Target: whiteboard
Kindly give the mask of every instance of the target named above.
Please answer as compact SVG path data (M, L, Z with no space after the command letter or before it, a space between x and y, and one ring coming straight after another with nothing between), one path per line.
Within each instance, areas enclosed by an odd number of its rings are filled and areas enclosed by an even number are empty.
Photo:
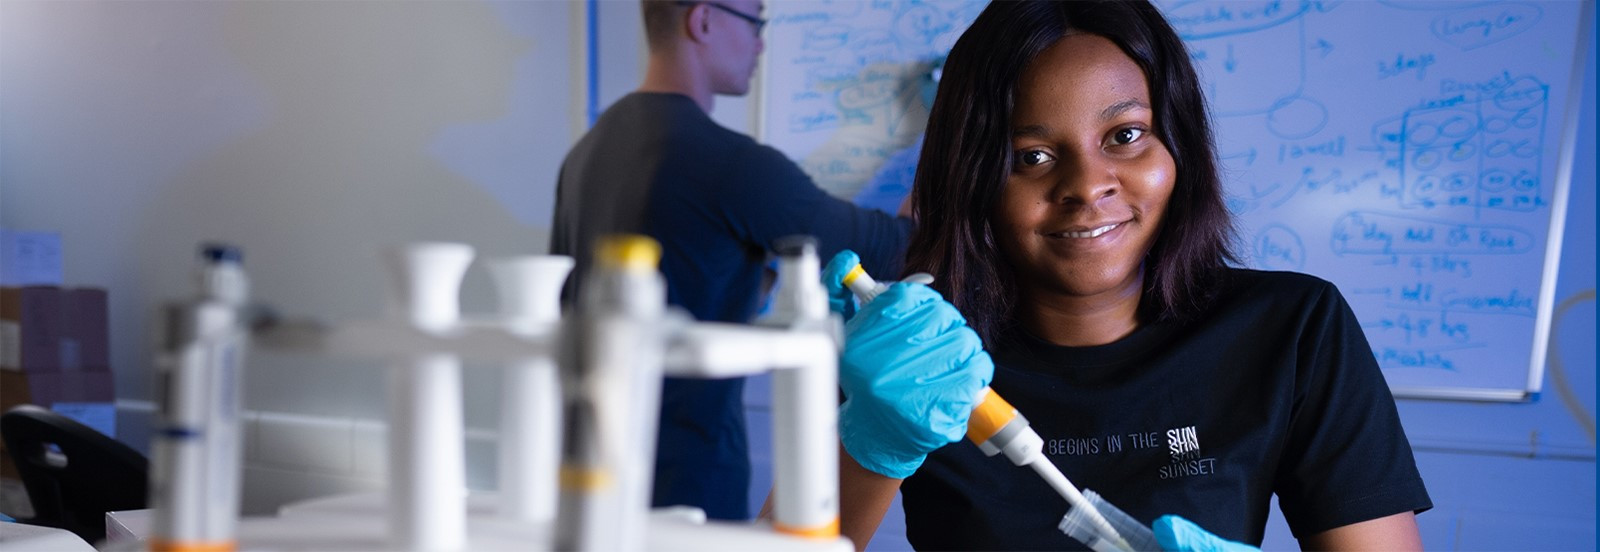
M1527 400L1541 389L1571 160L1589 5L1575 0L1505 2L1228 0L1165 2L1159 5L1188 44L1211 102L1229 207L1239 223L1241 249L1250 267L1311 273L1337 283L1356 313L1396 396L1485 400ZM982 9L984 2L886 0L772 1L761 91L763 139L791 156L826 191L861 203L905 190L928 109L921 96L931 68Z

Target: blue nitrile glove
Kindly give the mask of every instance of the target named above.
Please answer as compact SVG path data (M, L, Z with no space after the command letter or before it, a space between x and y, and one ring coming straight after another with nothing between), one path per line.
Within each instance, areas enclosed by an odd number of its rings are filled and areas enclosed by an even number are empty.
M857 254L849 249L845 249L836 254L825 267L822 273L822 282L828 294L830 311L840 314L847 321L851 319L856 310L856 303L854 293L843 285L842 280L856 265L860 264L860 260Z
M840 383L847 397L839 412L840 437L847 453L866 469L893 478L904 478L916 471L928 453L964 437L968 418L993 375L993 364L981 341L954 306L924 284L896 283L863 308L845 325L845 346L840 359Z
M1203 529L1187 519L1174 515L1167 515L1159 518L1152 524L1152 529L1158 543L1164 551L1171 552L1261 552L1258 548L1246 544L1224 539Z

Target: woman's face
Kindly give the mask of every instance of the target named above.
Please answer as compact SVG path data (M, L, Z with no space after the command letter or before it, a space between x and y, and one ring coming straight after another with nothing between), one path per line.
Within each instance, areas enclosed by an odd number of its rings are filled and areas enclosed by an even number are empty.
M1016 271L1024 305L1062 304L1059 300L1090 299L1089 304L1105 305L1104 300L1136 308L1142 285L1141 262L1154 242L1175 183L1175 161L1155 133L1148 82L1140 67L1111 41L1095 34L1069 34L1037 57L1020 78L1012 124L1012 171L1005 185L995 218L994 235L1002 252Z

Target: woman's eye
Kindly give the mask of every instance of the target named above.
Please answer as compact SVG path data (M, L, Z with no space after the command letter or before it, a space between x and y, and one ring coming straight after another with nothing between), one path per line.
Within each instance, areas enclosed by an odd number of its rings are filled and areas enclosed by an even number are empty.
M1112 137L1112 142L1117 145L1124 145L1136 141L1146 133L1145 129L1129 127L1115 131Z
M1017 157L1018 164L1024 166L1036 166L1048 162L1053 159L1049 154L1039 150L1028 151L1020 152Z

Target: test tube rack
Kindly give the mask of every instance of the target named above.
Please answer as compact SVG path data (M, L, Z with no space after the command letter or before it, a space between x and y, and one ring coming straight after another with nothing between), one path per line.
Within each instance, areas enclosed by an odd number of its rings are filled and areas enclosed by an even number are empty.
M501 301L498 315L462 318L458 299L462 280L475 255L470 245L452 243L413 243L385 253L395 293L390 317L334 324L283 324L256 331L255 347L386 361L389 482L385 492L324 497L284 507L277 517L242 518L237 539L241 550L741 550L850 551L854 546L838 534L837 355L841 340L838 319L828 313L814 242L799 238L780 248L780 280L771 314L751 325L700 322L664 306L664 290L614 290L638 308L618 308L601 315L579 308L562 317L559 292L573 265L570 257L534 256L496 259L488 262ZM654 451L655 397L661 376L720 378L752 375L773 372L774 506L771 521L737 522L708 521L694 508L649 509L649 477ZM469 494L465 486L461 382L462 361L502 367L506 373L500 429L499 492ZM612 387L606 409L624 409L625 424L589 423L580 434L562 430L562 419L575 413L573 373L640 374L653 382L601 377L586 384ZM649 441L605 473L587 472L556 452L573 449L574 440L596 442ZM648 276L660 281L652 263Z

